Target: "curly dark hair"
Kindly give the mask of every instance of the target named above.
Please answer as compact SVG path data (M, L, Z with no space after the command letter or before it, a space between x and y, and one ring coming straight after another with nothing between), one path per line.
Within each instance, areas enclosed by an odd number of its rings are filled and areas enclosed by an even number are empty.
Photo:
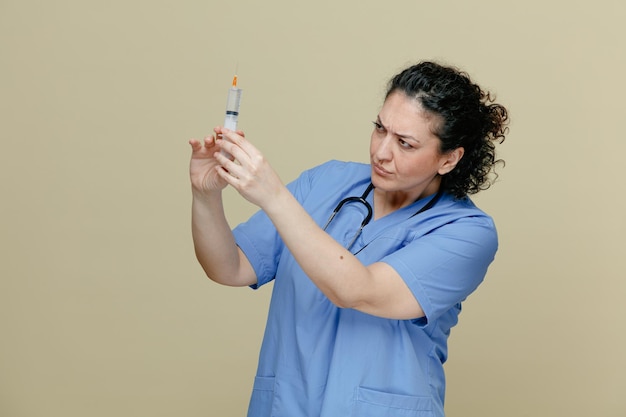
M495 157L495 142L503 142L508 131L508 113L505 107L496 103L489 92L483 90L471 81L469 75L456 68L425 61L405 69L390 80L387 91L386 97L396 91L402 91L409 97L415 98L425 110L439 117L440 122L435 124L433 133L441 140L440 150L442 154L460 147L464 148L464 155L452 171L442 176L442 189L461 199L468 194L474 194L490 187L497 176L494 165L505 162Z

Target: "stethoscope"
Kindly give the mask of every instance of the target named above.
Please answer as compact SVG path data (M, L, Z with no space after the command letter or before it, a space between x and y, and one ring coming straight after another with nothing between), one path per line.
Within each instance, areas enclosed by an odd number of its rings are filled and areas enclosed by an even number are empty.
M346 247L346 249L350 250L352 246L361 234L363 229L371 220L373 216L373 210L371 205L366 199L374 187L371 181L368 187L360 197L354 196L345 198L338 203L328 219L323 229L325 231L344 205L348 203L360 203L366 208L367 213L359 228L350 242ZM441 187L432 199L428 203L410 217L413 217L430 209L436 204L443 194L443 190Z

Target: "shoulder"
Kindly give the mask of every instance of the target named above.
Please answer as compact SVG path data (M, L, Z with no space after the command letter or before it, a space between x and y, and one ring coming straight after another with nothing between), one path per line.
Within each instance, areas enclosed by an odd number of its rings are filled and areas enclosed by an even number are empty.
M496 227L493 218L480 208L468 197L458 199L450 194L445 193L437 203L429 210L412 218L411 224L407 227L405 238L407 242L422 242L429 239L441 239L441 242L462 242L484 246L490 250L496 250L498 240Z
M470 218L475 221L493 224L493 220L490 215L477 206L471 199L470 197L456 198L450 194L447 193L442 196L441 201L437 204L433 214L435 214L439 217L443 217L450 221L457 219Z
M450 195L446 194L442 199L441 203L436 205L431 214L430 223L433 228L431 232L456 240L474 244L488 248L488 251L496 251L498 244L498 239L496 226L492 217L480 208L468 197L458 199Z
M289 184L290 190L296 194L306 194L315 189L323 189L327 192L332 190L343 189L356 183L363 181L369 181L371 172L368 164L353 162L348 162L335 160L331 160L324 163L304 171L300 175L297 179Z
M344 176L357 175L360 173L365 173L369 174L370 170L370 166L368 164L335 160L331 160L305 171L303 174L313 177L317 177L340 176L338 175Z

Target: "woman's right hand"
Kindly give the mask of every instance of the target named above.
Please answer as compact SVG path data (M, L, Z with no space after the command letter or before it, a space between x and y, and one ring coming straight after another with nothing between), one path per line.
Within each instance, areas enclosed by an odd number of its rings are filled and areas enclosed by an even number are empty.
M221 134L221 127L214 128L215 135L207 137L202 141L195 139L191 139L189 143L192 149L190 165L190 178L193 191L204 194L220 191L226 187L227 183L217 174L216 169L219 163L214 156L215 153L220 151L220 147L216 141L216 136ZM243 131L238 133L243 136Z

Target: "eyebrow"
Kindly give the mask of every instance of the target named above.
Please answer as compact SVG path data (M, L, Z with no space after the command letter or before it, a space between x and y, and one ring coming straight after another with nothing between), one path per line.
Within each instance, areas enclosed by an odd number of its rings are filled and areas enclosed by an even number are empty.
M418 139L411 135L407 134L402 134L395 132L394 133L395 136L404 140L405 139L410 139L414 141L419 143L420 142ZM377 115L377 123L381 124L385 129L386 130L388 130L387 126L385 126L385 125L380 118L380 115Z

